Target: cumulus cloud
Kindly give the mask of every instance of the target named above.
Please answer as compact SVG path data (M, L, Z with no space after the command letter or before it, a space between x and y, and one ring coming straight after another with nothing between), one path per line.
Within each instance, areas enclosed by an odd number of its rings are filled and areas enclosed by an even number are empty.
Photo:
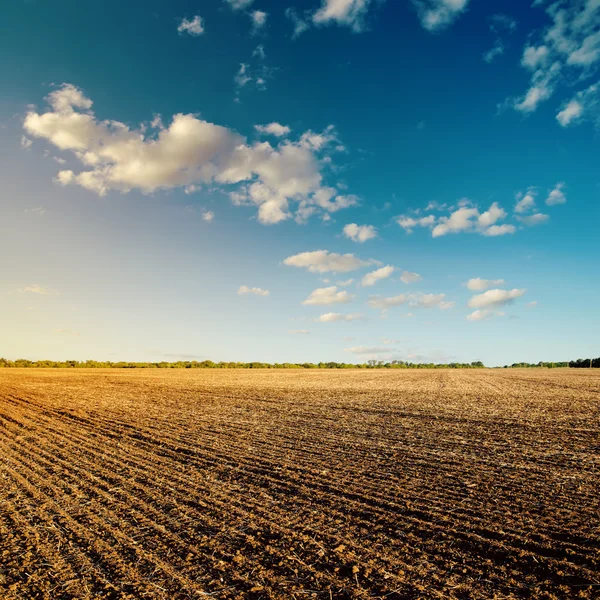
M21 147L25 149L26 149L30 148L33 142L28 138L25 136L21 136L20 143Z
M263 28L266 24L268 13L258 10L254 10L250 15L252 23L253 29L255 32Z
M271 123L266 125L254 125L257 132L264 134L272 135L276 137L284 137L291 133L291 129L287 126L282 125L276 122Z
M332 286L328 287L315 289L302 304L307 305L328 305L340 303L347 303L351 301L354 296L346 291L338 291L337 286Z
M340 210L356 201L353 196L337 194L334 187L324 185L323 157L337 142L337 135L332 126L321 133L307 131L296 141L284 140L274 147L268 142L247 143L244 137L229 129L203 120L192 114L175 114L169 126L163 126L161 120L153 120L155 127L144 125L135 130L118 121L98 121L91 109L92 103L79 88L66 83L46 97L51 108L42 114L32 110L25 116L24 129L32 136L45 139L61 150L70 150L83 166L83 170L77 173L70 169L59 172L55 180L62 185L77 184L102 196L113 190L123 193L136 189L146 193L179 187L195 189L203 185L238 186L230 195L234 203L258 206L258 220L267 225L293 217L292 203L297 203L299 208L310 206L315 212ZM327 203L322 202L324 192L330 196Z
M549 194L545 201L547 205L551 206L561 204L565 204L567 200L563 191L562 190L565 184L563 183L558 183L554 188Z
M374 285L379 281L388 278L392 275L395 270L395 266L387 265L371 272L367 274L362 278L361 285L364 287L370 287Z
M429 215L421 218L416 218L404 216L399 217L396 221L405 231L407 233L412 233L413 229L417 227L429 227L434 225L436 221L436 217L433 215ZM428 207L432 204L430 203Z
M467 7L469 0L412 0L417 10L422 26L429 31L433 32L442 30L452 24Z
M377 237L377 230L374 226L368 225L362 225L360 226L354 223L350 223L343 228L343 232L346 237L358 243L363 243L369 240Z
M26 293L31 293L46 296L59 293L57 291L51 288L46 288L37 284L32 284L18 290L19 292Z
M331 312L320 315L315 321L323 323L337 322L344 321L346 322L364 319L364 315L355 313L356 314L344 314Z
M177 29L178 33L186 33L193 36L198 36L204 33L204 23L202 18L198 14L191 19L183 18L180 22Z
M506 212L499 207L497 203L493 203L487 211L480 213L478 208L464 206L459 208L453 212L447 217L440 217L436 225L432 230L432 237L440 237L451 233L472 232L480 233L485 235L488 229L493 226L497 221L506 217ZM504 230L499 234L512 233L510 230ZM499 235L495 231L493 235Z
M482 235L489 237L504 236L502 235L512 234L516 232L516 226L509 224L505 224L501 225L495 225L491 226L483 231Z
M308 335L311 333L307 330L290 330L288 333L292 335Z
M403 271L403 272L400 278L401 281L406 284L410 284L415 283L422 280L422 276L417 273L407 271Z
M536 194L535 191L530 189L526 194L517 193L517 202L514 209L515 213L520 213L518 214L526 213L535 208L535 198Z
M267 290L262 289L258 287L253 287L251 288L247 286L243 285L238 289L237 294L240 295L246 295L251 294L264 297L269 296L270 292Z
M596 0L575 0L567 2L561 0L556 2L535 1L534 6L546 4L545 10L550 22L534 39L530 38L523 51L521 65L531 73L529 88L521 98L509 98L509 103L517 110L525 113L535 111L540 104L551 97L563 81L582 80L591 75L600 65L600 33L597 26L600 21L600 3ZM583 111L583 104L577 96L557 114L557 119L561 125L565 126L578 119Z
M492 280L479 278L473 278L468 280L467 284L467 288L472 291L481 291L486 290L493 287L498 286L504 285L505 281L502 279L496 279Z
M214 212L213 212L209 210L205 210L202 214L202 219L207 222L211 223L214 219Z
M317 250L297 254L284 259L283 264L290 266L307 269L311 272L318 273L325 273L329 272L338 273L354 271L368 265L373 264L372 260L366 261L358 258L352 254L339 254L323 250Z
M364 20L372 0L322 0L322 6L313 14L312 19L313 23L317 25L326 25L334 23L338 25L350 27L355 32L361 32L364 28Z
M468 307L476 309L488 309L502 306L513 303L515 299L524 295L526 291L525 289L515 289L509 290L493 289L472 297L468 303Z
M448 216L440 216L430 215L421 218L402 216L397 219L397 223L408 233L412 232L414 228L419 227L430 228L432 232L432 237L439 237L451 234L468 232L488 236L497 236L515 233L516 229L513 225L505 224L497 224L497 222L505 219L508 213L495 202L485 212L480 212L479 208L471 204L466 198L458 202L458 208L452 209Z

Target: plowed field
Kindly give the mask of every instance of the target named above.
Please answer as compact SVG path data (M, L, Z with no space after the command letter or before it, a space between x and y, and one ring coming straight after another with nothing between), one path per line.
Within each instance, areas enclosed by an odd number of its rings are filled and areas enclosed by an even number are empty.
M138 598L304 599L487 598L600 598L600 372L592 370L338 371L154 370L4 370L0 370L0 595L1 599Z

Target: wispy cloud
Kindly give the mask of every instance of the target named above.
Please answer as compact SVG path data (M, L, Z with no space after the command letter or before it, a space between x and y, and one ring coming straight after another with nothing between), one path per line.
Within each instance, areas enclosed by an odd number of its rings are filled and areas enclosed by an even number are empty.
M18 290L20 292L25 293L29 293L46 296L58 294L58 292L54 289L41 286L37 284L32 284Z

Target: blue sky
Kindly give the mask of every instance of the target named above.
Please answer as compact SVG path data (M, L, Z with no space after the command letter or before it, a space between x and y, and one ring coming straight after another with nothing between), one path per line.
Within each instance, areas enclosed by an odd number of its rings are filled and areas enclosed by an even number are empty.
M10 358L161 360L183 359L362 362L370 358L422 361L482 360L490 366L525 360L561 360L597 354L599 217L598 128L600 121L600 4L595 0L527 3L473 0L222 0L187 2L44 2L31 0L5 3L0 7L0 211L0 249L4 258L0 286L2 354Z

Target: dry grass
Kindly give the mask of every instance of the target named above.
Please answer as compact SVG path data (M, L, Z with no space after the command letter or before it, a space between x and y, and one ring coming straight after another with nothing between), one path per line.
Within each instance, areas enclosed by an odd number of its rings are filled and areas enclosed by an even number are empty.
M0 370L0 595L3 599L124 598L364 599L369 598L591 598L600 595L599 465L600 461L599 420L600 373L596 371L217 371L15 370Z

